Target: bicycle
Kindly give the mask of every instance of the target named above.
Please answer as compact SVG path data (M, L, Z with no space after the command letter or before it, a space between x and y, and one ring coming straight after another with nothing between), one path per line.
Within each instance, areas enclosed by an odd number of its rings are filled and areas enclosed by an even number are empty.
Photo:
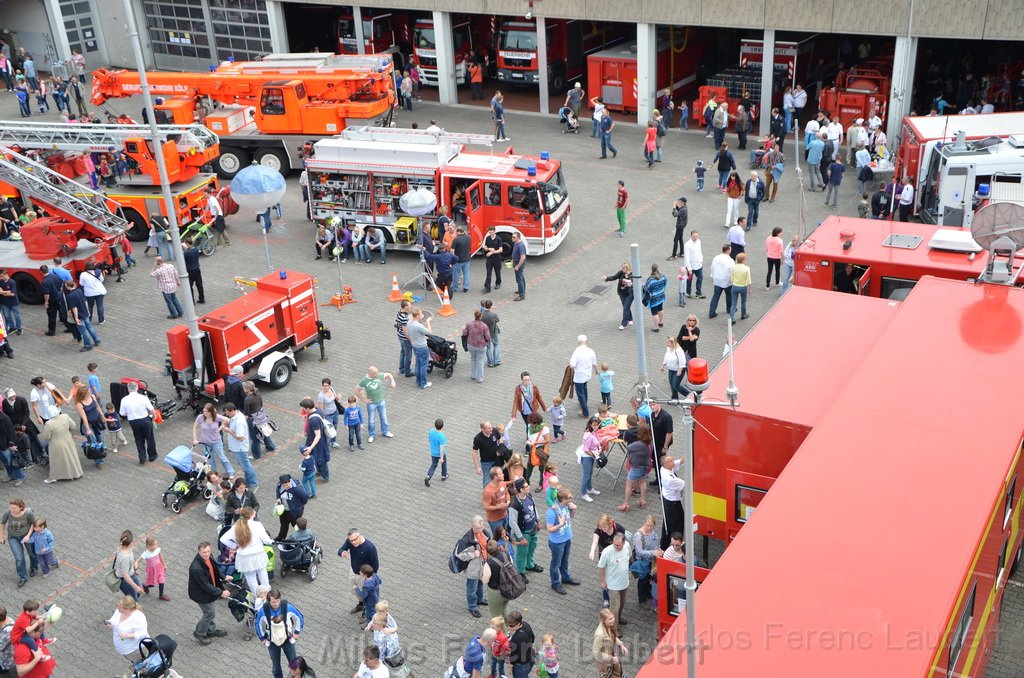
M181 237L183 240L187 238L192 240L194 246L199 249L200 253L207 257L212 256L216 249L216 244L212 230L212 223L207 223L199 219L187 226L181 233Z

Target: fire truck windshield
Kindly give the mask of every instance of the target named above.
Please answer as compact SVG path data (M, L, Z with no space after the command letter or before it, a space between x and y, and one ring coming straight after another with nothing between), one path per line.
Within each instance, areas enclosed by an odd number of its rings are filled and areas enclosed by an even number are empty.
M507 50L536 51L536 34L534 31L518 30L509 30L503 32L501 38L501 48Z
M426 49L435 49L436 46L433 28L417 28L415 32L415 44L417 48Z
M559 169L552 178L552 182L538 182L538 186L542 197L542 202L545 213L551 214L558 209L567 198L567 193L561 169Z

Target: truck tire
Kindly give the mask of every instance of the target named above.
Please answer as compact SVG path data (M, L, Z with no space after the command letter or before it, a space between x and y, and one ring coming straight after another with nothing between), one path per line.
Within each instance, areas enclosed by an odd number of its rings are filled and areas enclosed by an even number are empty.
M134 209L123 209L123 216L130 222L130 227L125 236L132 242L145 242L148 238L149 225L147 218Z
M284 152L276 149L269 149L267 150L258 151L255 157L258 164L266 168L274 170L286 176L291 168L290 163Z
M502 232L504 233L497 234L501 242L501 255L502 261L511 260L514 243L513 243L511 234Z
M271 387L277 389L282 388L288 384L291 378L293 369L290 360L283 358L275 363L270 373L268 382Z
M11 276L16 284L20 303L28 305L39 305L43 303L44 299L44 293L41 284L29 274L25 272L16 272Z
M566 80L564 66L557 64L552 67L552 72L549 84L550 88L553 92L560 93L565 90L566 84Z
M220 155L214 162L215 171L221 179L230 180L242 169L250 164L251 159L248 153L241 149L236 147L222 145L220 151Z

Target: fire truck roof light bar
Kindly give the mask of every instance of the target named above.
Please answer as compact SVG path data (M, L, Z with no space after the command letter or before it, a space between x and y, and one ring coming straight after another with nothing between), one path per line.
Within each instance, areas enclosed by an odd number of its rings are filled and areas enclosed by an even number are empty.
M28 148L63 150L105 150L111 146L118 146L129 138L149 138L149 127L145 125L90 125L51 123L30 123L0 122L0 144ZM205 150L219 143L219 136L202 125L157 125L158 133L165 138L175 135L177 148L186 151L191 148Z

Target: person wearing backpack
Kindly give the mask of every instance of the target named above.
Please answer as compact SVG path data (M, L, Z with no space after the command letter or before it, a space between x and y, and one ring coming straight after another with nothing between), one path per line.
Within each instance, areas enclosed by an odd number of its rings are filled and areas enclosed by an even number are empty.
M274 589L268 593L266 601L257 611L254 622L256 634L259 639L268 650L272 663L272 671L274 678L283 678L281 663L282 652L290 662L296 658L295 643L303 628L303 616L295 607L283 599L280 590Z
M538 519L535 504L531 494L528 482L523 478L519 478L514 481L515 494L509 506L508 518L511 538L512 543L516 546L516 568L519 574L523 577L524 583L528 583L526 571L541 573L545 570L534 561L538 535Z
M478 618L482 616L477 606L485 604L483 586L484 566L488 558L487 551L487 542L492 539L492 535L485 522L481 516L474 516L471 523L471 529L460 539L455 548L455 555L458 560L466 564L462 571L466 578L466 589L467 609L473 617Z
M499 546L498 542L493 539L488 541L487 546L488 559L483 572L483 580L487 587L487 601L489 617L493 618L498 617L504 618L507 613L508 602L519 597L525 590L526 586L521 575L517 572L515 564L509 555Z

